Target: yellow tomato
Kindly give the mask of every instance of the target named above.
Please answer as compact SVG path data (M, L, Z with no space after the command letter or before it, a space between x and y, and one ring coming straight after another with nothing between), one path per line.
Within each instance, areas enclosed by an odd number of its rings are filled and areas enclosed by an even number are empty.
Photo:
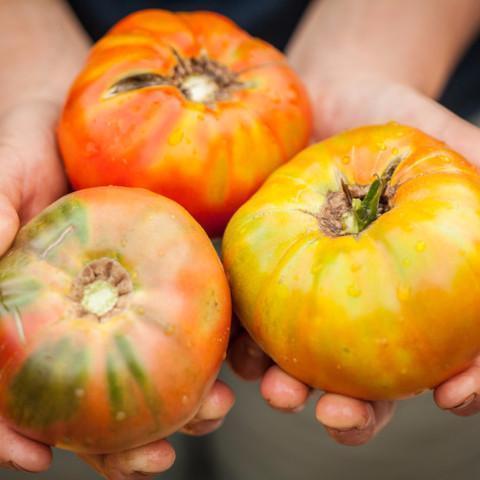
M467 367L480 350L480 176L473 166L442 143L413 128L391 123L383 126L364 127L341 134L309 148L271 175L262 188L235 214L228 226L223 241L224 263L231 282L236 311L244 326L263 349L287 372L313 387L370 400L402 398L435 386Z

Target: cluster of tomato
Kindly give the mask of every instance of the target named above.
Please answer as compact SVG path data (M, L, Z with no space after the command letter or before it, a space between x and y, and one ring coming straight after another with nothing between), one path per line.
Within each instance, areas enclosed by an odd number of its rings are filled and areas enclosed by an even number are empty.
M74 192L61 199L20 230L12 250L0 261L0 413L18 430L41 441L78 451L103 453L133 447L171 434L191 418L216 376L227 347L231 314L230 287L237 315L254 339L284 370L311 386L366 399L402 398L433 386L469 365L480 346L480 296L476 290L480 261L480 178L472 166L445 145L412 128L393 124L356 129L305 149L311 136L312 114L306 91L281 54L269 45L248 35L222 16L206 13L174 14L164 11L143 11L124 19L93 47L86 66L72 86L58 129L59 145ZM208 238L223 235L223 267Z

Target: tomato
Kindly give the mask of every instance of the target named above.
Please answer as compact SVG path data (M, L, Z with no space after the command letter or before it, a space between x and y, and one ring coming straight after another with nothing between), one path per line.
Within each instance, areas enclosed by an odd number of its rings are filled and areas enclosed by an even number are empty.
M316 388L369 400L404 398L435 386L467 367L480 349L480 176L473 166L442 143L413 128L392 123L348 131L309 148L271 175L264 185L233 217L226 230L223 242L224 264L231 284L236 312L251 336L289 374Z
M0 414L18 431L39 441L79 452L106 453L134 447L169 435L191 419L214 380L225 354L230 324L230 301L228 285L219 259L206 234L184 209L170 200L145 190L116 187L100 187L71 194L59 200L21 229L11 251L0 260Z
M311 131L311 110L305 89L280 52L261 40L252 37L219 14L202 12L177 14L161 10L147 10L130 15L114 27L93 49L85 67L72 87L59 125L58 138L68 175L75 189L109 184L144 187L173 199L185 207L211 235L220 235L233 212L249 198L271 172L307 145Z

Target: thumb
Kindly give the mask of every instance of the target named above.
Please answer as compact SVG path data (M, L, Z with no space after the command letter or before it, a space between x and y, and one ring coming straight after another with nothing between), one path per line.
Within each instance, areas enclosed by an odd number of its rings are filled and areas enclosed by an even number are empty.
M19 228L19 217L13 205L7 197L0 193L0 256L4 254L11 244Z

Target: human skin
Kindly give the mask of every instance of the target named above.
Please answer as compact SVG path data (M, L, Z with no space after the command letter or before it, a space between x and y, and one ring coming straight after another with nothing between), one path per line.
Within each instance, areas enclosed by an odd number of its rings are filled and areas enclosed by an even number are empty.
M317 141L347 129L363 125L385 123L392 120L416 127L445 142L476 165L480 166L480 130L447 110L434 100L441 92L459 57L473 38L480 24L480 9L476 0L388 0L323 0L312 3L289 46L289 59L306 83L313 101L315 137ZM364 444L374 437L388 422L393 415L394 403L389 401L367 402L327 392L322 394L316 405L316 418L337 442L348 445ZM241 332L230 346L230 362L237 373L248 379L261 378L261 393L271 406L280 410L294 412L302 409L311 393L309 387L289 376L267 358L245 333ZM448 380L434 390L434 399L439 407L461 416L468 416L480 411L480 356L468 370Z
M393 119L416 126L444 140L473 162L480 163L480 135L477 129L448 112L430 99L439 93L460 54L471 39L478 23L476 0L389 0L387 11L383 0L324 0L312 5L290 46L290 59L309 86L315 105L317 139L360 124L385 122ZM4 252L13 238L19 225L63 193L66 187L53 139L53 129L61 103L69 84L79 69L88 47L86 38L60 0L2 0L0 7L0 24L3 34L0 46L0 57L10 69L2 71L2 89L0 98L0 252ZM327 427L334 438L343 443L355 444L367 442L388 420L394 410L390 402L367 403L332 394L325 394L317 405L317 418ZM242 376L252 378L262 376L261 391L272 406L289 411L301 409L310 393L307 387L274 367L245 334L240 334L232 346L231 361ZM167 442L162 441L124 454L90 457L85 459L111 479L133 479L146 477L134 472L159 472L167 469L174 461L174 452ZM49 448L19 436L0 423L0 463L34 471L47 468L51 458ZM436 392L437 403L446 410L461 404L473 392L480 392L480 360L471 369L440 387ZM233 403L233 395L224 385L219 383L197 415L199 422L189 428L204 433L217 424ZM478 407L476 396L469 405L455 411L462 415L474 413ZM429 39L434 37L435 55L431 54ZM406 48L398 52L398 37Z
M61 0L1 0L0 5L0 27L2 38L0 45L0 61L9 67L2 70L0 100L0 256L7 250L20 226L68 190L55 141L55 127L68 87L81 67L89 47L89 41L70 11ZM127 480L144 479L169 468L174 463L175 451L165 439L146 446L115 454L81 456L86 461L109 480ZM0 467L36 472L47 469L51 461L51 451L49 447L19 435L0 420ZM207 433L219 427L223 418L233 405L233 392L224 384L217 380L195 417L184 429L186 433L197 435Z

